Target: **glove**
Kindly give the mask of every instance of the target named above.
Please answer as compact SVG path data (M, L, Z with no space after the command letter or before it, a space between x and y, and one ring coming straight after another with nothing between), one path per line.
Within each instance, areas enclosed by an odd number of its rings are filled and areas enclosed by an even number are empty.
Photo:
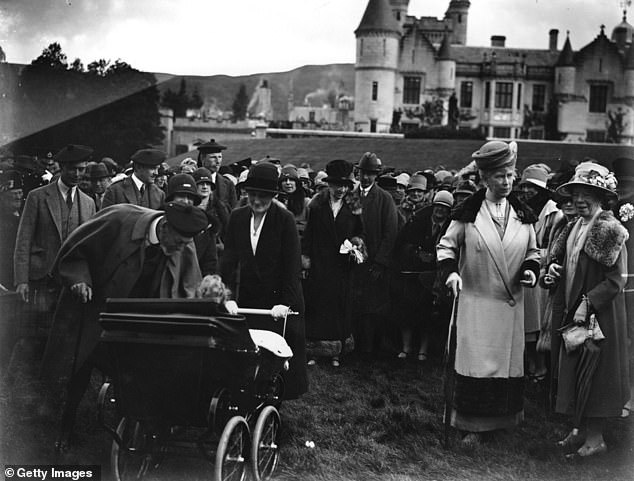
M523 273L521 280L520 278L520 283L522 286L529 287L534 287L536 283L537 280L535 275L533 271L529 270L525 270Z
M271 316L275 319L283 319L287 314L289 310L289 306L281 305L275 305L271 310Z
M553 280L554 281L558 280L561 276L562 268L564 268L560 265L555 263L551 263L548 269L548 274Z
M307 270L311 268L311 258L305 255L301 255L301 259L302 269Z
M28 302L29 296L29 287L28 283L21 283L16 286L16 293L18 293L24 302Z
M447 278L445 285L450 289L455 297L457 297L459 292L462 288L462 280L460 276L457 272L452 272Z
M77 297L82 303L86 303L92 300L92 290L90 286L82 282L83 283L78 283L71 286L70 289L71 293Z
M233 300L229 300L225 302L224 306L227 312L231 315L237 315L238 313L238 307L237 303Z

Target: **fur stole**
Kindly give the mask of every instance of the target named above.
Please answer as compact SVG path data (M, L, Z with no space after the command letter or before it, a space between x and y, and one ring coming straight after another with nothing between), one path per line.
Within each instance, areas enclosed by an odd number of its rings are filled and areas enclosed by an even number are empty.
M475 222L476 217L485 199L486 189L482 188L456 206L452 212L451 219L469 223ZM514 209L522 223L527 224L532 224L537 222L538 218L530 207L525 203L520 200L512 193L506 199Z
M583 250L591 259L608 268L613 266L617 260L622 247L629 237L627 230L614 216L611 211L602 211L596 218L587 235ZM562 265L565 257L567 240L573 227L577 220L568 223L552 244L552 261Z
M346 206L349 208L353 215L362 215L362 207L360 195L357 189L353 191L349 191L344 197L343 200ZM319 193L310 201L309 209L311 205L329 206L329 191L325 189Z

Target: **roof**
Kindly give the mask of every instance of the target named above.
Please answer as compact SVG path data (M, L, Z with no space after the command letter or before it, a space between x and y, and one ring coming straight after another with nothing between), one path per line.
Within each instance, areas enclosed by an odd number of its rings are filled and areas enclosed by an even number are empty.
M626 41L627 43L631 43L633 39L634 31L634 27L627 22L626 11L623 12L622 22L615 27L614 28L611 35L611 40L616 42L617 30L622 27L627 32Z
M369 2L359 26L355 31L356 36L357 35L364 32L376 32L374 31L391 32L401 35L401 28L399 23L393 15L387 0L369 0Z
M486 56L490 61L493 51L496 55L496 61L499 63L508 63L523 62L530 66L553 66L557 59L558 53L546 50L500 47L477 47L457 45L451 45L451 52L452 58L458 63L481 63Z
M439 60L452 60L452 51L450 43L449 34L446 32L439 50L438 57Z
M571 45L570 40L568 35L567 35L565 43L560 55L557 61L557 66L574 66L574 56Z

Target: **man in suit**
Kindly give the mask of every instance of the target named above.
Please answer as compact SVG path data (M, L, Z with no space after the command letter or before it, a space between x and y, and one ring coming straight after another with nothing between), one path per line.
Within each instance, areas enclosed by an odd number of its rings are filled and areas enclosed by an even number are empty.
M115 182L107 188L104 197L102 207L103 208L116 204L126 203L133 204L153 209L160 209L164 203L165 195L164 191L155 185L155 179L158 173L159 165L165 160L166 156L164 152L154 149L141 149L134 153L131 159L133 166L133 174L120 181Z
M365 231L365 240L368 253L368 258L366 262L357 266L355 281L356 286L355 299L353 306L353 327L358 350L366 354L373 352L377 353L380 347L382 334L381 328L387 313L389 303L388 286L388 268L397 233L397 211L392 197L375 183L381 168L381 162L374 153L366 152L356 166L360 184L357 192L360 197Z
M167 203L163 212L128 204L120 204L101 211L72 234L62 246L52 271L63 287L42 364L42 378L54 393L69 380L67 400L62 420L62 435L57 446L62 449L67 445L74 421L76 409L87 387L94 366L107 373L110 369L107 355L97 346L101 329L97 320L107 298L193 298L201 280L194 244L191 238L208 227L207 217L201 209L177 201Z
M101 211L106 190L112 183L111 178L112 176L104 164L100 163L91 163L88 167L88 171L87 176L91 184L92 195L97 211Z
M63 242L73 230L95 215L95 205L92 199L77 188L80 179L84 174L88 160L94 150L88 147L70 144L54 157L61 167L60 176L57 181L31 191L28 195L18 229L14 259L14 270L16 289L26 303L31 295L34 300L43 294L44 298L51 297L47 294L53 287L48 276L56 255ZM56 295L52 292L53 302Z
M222 153L227 147L217 143L212 138L210 141L200 145L197 148L199 152L198 159L198 167L203 167L209 170L212 175L212 181L215 186L214 194L226 205L229 211L233 210L237 203L237 197L234 184L228 179L221 175L218 175L218 170L222 162Z

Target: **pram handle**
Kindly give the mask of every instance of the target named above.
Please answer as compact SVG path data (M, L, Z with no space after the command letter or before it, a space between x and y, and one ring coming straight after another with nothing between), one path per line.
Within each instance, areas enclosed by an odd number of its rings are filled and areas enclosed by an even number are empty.
M272 310L268 309L246 308L238 308L238 314L264 315L268 315L270 316L272 312ZM287 313L287 315L297 315L300 313L293 311L289 309Z

